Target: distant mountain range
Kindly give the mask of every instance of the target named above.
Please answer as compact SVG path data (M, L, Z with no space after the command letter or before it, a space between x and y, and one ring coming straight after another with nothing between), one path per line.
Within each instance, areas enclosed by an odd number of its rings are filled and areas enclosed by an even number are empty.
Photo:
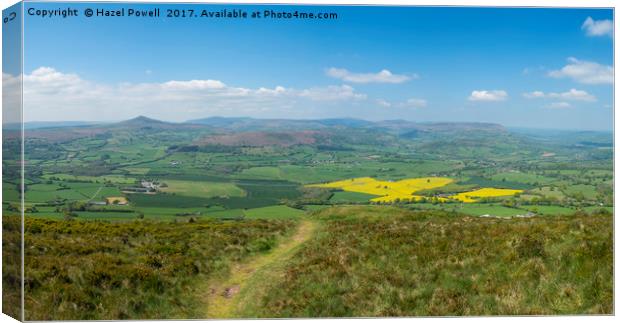
M125 132L134 135L154 134L167 131L183 131L205 130L210 133L210 138L196 137L196 142L200 144L236 144L243 143L251 146L260 143L271 143L285 146L293 144L313 142L338 142L343 135L352 140L386 140L385 135L410 139L429 136L449 138L457 134L464 134L470 137L481 135L489 137L497 137L508 133L502 125L487 123L421 123L403 120L370 121L351 118L340 118L307 120L289 119L267 119L214 117L191 120L179 123L162 121L143 116L119 122L95 124L91 122L34 122L25 124L26 136L32 138L45 138L54 142L61 142L77 138ZM20 132L10 130L5 124L5 137L18 137ZM197 136L205 136L204 132Z
M358 127L371 126L373 122L363 120L342 118L343 119L322 119L310 120L288 119L269 119L239 118L211 117L200 119L190 120L186 123L198 124L237 130L277 129L282 130L292 130L301 128L306 129L319 129L329 127Z
M213 117L190 120L179 123L162 121L143 116L139 116L135 118L119 122L83 122L79 121L39 122L26 122L24 126L26 130L75 127L114 128L142 127L165 128L196 126L206 126L237 131L282 130L317 130L327 128L380 128L394 130L408 130L415 129L419 131L432 131L437 130L441 131L454 130L489 130L502 131L506 129L501 125L492 123L430 122L421 123L403 120L397 120L371 121L349 118L313 119L258 119L246 117ZM19 124L4 125L5 129L19 129Z
M33 129L50 128L71 127L90 126L103 124L100 122L76 121L49 121L45 122L28 122L24 123L24 127L26 130ZM21 129L21 123L8 123L3 125L3 129L16 130Z
M571 146L609 147L612 141L611 133L579 131L560 131L508 129L499 124L467 122L418 122L403 120L370 121L351 118L340 118L307 120L291 119L269 119L213 117L177 123L158 120L143 116L119 122L101 123L71 121L67 122L30 122L25 124L26 137L45 139L50 142L64 142L80 138L101 136L106 137L118 135L122 138L137 136L157 136L162 135L169 139L173 134L176 139L185 138L191 145L256 146L268 145L279 146L287 146L301 144L310 144L335 147L342 150L342 143L388 145L398 139L423 141L431 145L440 145L446 149L459 149L470 145L496 147L498 142L504 145L515 145L533 140L539 143L560 143ZM12 126L5 124L3 128L5 138L19 138L19 123ZM198 149L195 147L179 147L178 149Z

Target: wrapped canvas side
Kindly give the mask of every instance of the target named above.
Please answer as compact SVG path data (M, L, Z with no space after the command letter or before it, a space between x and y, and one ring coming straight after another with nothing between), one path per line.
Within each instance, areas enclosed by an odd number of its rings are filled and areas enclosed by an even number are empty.
M3 72L2 119L2 232L2 312L18 320L23 320L23 285L23 223L24 197L23 174L24 166L23 161L22 84L22 2L3 10L2 16L3 50L2 68Z

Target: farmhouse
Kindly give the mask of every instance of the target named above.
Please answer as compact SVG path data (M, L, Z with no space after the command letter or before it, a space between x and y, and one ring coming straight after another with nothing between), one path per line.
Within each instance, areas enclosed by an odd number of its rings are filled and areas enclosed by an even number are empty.
M160 185L160 184L154 181L146 180L142 180L141 179L140 186L123 187L121 191L128 193L154 193L159 189Z
M141 182L141 186L149 191L155 191L158 189L159 185L152 181L142 180Z

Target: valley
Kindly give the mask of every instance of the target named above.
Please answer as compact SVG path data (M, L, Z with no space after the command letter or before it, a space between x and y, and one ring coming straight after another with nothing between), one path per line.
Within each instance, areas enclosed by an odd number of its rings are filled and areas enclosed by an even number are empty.
M6 239L18 237L20 201L23 196L26 234L26 291L39 301L27 300L27 319L137 319L223 317L293 317L609 313L611 306L611 253L613 205L613 134L604 132L515 130L491 123L418 123L400 120L374 122L352 119L295 120L218 117L174 123L141 117L116 123L26 126L24 193L19 190L20 178L16 160L3 159L3 217ZM19 134L7 129L3 149L6 157L19 146ZM547 301L568 294L562 304ZM546 295L544 302L536 298L533 291ZM16 284L9 273L4 283ZM498 296L510 289L514 296ZM559 274L549 268L564 268Z
M569 211L611 210L611 134L590 132L569 132L545 141L508 131L499 125L477 124L420 124L397 121L372 123L360 120L273 120L213 118L192 123L176 124L140 117L116 124L34 129L27 131L26 212L29 216L61 219L65 217L131 220L143 215L147 219L187 220L190 216L219 218L241 217L247 210L279 205L291 209L291 217L313 205L373 203L403 204L422 208L439 205L444 209L468 209L459 202L483 203L490 212L507 208L530 212L532 206L555 206ZM369 177L383 188L352 189L337 185L338 181L359 181ZM436 185L419 185L414 189L387 189L386 183L408 186L407 181L414 185L416 181L441 181ZM18 196L17 192L7 190L3 208L13 208ZM123 197L127 203L108 203L113 197ZM354 193L371 194L375 198L363 199ZM474 200L471 192L483 189ZM147 187L151 182L157 183L157 187Z

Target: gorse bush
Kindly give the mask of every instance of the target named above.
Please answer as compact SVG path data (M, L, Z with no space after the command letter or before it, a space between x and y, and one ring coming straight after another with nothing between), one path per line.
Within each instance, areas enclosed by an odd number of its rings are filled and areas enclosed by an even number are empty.
M324 223L322 232L297 253L286 267L284 278L280 283L271 285L253 305L248 307L244 316L277 317L341 317L364 316L472 315L611 313L613 304L613 228L611 215L519 218L505 219L468 217L433 211L416 212L384 207L348 207L321 210L316 216Z
M25 290L26 296L25 313L28 320L144 319L173 318L195 318L203 305L196 298L198 282L202 282L214 275L226 275L230 263L239 261L247 256L270 249L279 237L294 227L294 222L257 220L237 222L197 221L193 223L136 222L114 223L87 221L56 221L25 218Z

